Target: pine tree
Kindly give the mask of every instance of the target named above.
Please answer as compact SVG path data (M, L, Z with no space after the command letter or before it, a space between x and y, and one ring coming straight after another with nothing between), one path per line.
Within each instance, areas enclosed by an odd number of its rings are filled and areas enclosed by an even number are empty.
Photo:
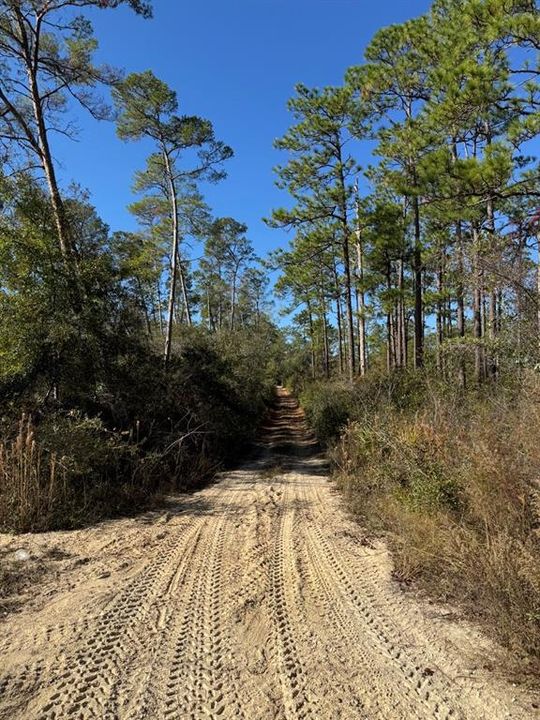
M167 366L171 356L174 313L177 296L177 280L179 276L188 324L192 324L180 251L180 209L179 195L184 182L205 180L211 182L216 182L224 178L223 162L232 156L232 149L216 139L210 122L195 116L177 116L178 104L176 93L149 71L142 73L131 75L114 87L113 96L118 111L117 130L119 137L125 140L151 139L155 144L157 151L148 158L145 170L139 173L136 179L136 189L156 193L168 201L171 227L170 275L164 355L164 361ZM190 159L186 159L191 150Z
M23 170L39 165L45 176L61 252L67 264L76 260L75 239L71 232L57 178L50 136L53 131L70 134L70 126L61 123L60 117L68 105L68 98L74 98L95 117L102 117L107 114L102 102L92 93L99 84L112 82L117 74L108 67L99 67L93 64L93 55L97 45L90 21L81 15L65 14L84 8L114 8L124 4L145 17L151 16L151 3L144 0L111 0L104 4L101 0L0 0L0 141L8 151L8 158L18 167L18 160L23 162ZM20 152L17 156L12 152L16 146Z
M300 228L308 231L322 222L332 226L335 236L339 238L344 272L348 374L352 382L356 369L353 299L353 261L351 255L351 244L354 239L354 185L358 167L348 148L353 109L351 92L346 88L309 89L301 84L296 87L297 94L288 104L296 122L282 138L276 142L276 148L289 152L290 158L287 164L276 169L279 178L278 186L289 191L296 204L292 209L275 209L270 222L273 226Z

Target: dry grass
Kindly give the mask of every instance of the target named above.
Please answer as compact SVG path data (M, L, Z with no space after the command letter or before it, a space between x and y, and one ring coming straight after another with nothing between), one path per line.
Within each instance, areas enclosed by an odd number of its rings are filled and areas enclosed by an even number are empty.
M149 448L144 447L144 441L138 442L134 432L113 432L105 429L99 419L86 417L76 413L49 415L37 427L29 416L21 417L15 437L0 442L0 531L20 533L74 528L90 524L101 518L128 514L143 508L163 491L190 491L213 477L221 465L220 457L213 446L214 439L203 432L181 429L174 433L174 429Z
M387 407L366 420L350 422L333 452L336 474L354 509L374 531L386 533L393 549L397 577L406 582L415 582L433 594L457 604L490 627L499 641L513 651L513 657L526 658L532 670L540 671L540 470L540 382L532 378L518 398L481 399L472 397L459 404L433 396L419 412L398 412Z
M0 526L5 524L20 530L28 530L49 525L50 516L57 512L58 507L65 507L68 501L69 491L66 469L54 453L50 454L36 441L34 428L30 418L23 416L20 421L18 433L14 440L0 443Z
M135 444L111 433L105 433L99 422L75 415L51 417L37 428L30 417L23 414L15 438L0 442L0 530L11 532L37 532L76 527L92 522L101 517L122 512L123 508L134 508L142 503L156 487L150 485L148 478L157 471L150 455L144 464L137 455Z

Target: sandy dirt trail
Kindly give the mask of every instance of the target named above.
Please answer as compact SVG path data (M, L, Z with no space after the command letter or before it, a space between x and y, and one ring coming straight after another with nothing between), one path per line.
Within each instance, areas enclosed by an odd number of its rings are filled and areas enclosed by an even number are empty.
M54 720L100 718L111 720L237 719L333 720L353 718L389 720L434 718L438 720L520 718L538 717L532 699L483 668L494 649L476 630L451 622L443 610L421 604L401 592L391 580L391 561L383 544L367 545L359 527L345 514L328 478L324 461L313 452L314 441L294 400L282 389L265 433L266 450L260 460L223 475L215 485L193 495L173 498L165 510L80 531L14 539L3 536L4 549L26 546L32 554L59 558L56 572L48 573L20 611L0 622L0 720Z

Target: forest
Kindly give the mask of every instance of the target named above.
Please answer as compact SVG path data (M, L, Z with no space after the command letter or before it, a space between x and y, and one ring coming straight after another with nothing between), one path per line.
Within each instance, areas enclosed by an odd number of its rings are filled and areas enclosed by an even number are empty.
M315 88L298 83L288 104L290 127L275 143L275 177L284 205L267 209L267 226L289 231L290 245L261 258L243 217L217 217L204 196L209 185L224 186L234 149L216 135L212 120L195 114L152 69L137 73L94 62L98 43L87 10L114 13L123 5L150 24L153 8L146 0L0 0L0 528L11 533L69 529L133 511L163 493L198 488L246 454L272 401L277 383L293 390L328 457L347 506L375 536L385 536L393 553L396 579L466 608L536 673L540 656L540 485L540 181L538 155L540 18L535 0L436 0L425 15L377 31L359 64L344 69L342 84ZM73 135L73 110L115 125L118 143L140 143L149 154L133 178L131 212L138 230L110 232L75 175L67 188L59 180L54 138Z

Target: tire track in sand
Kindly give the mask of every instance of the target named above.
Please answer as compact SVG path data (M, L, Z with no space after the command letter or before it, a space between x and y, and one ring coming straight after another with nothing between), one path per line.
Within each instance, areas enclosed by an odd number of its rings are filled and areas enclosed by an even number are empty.
M140 573L119 595L107 610L95 620L85 638L78 643L77 651L60 660L63 669L53 682L53 688L45 703L41 702L36 709L38 717L43 720L62 720L79 715L86 717L107 718L114 700L114 687L122 671L122 664L138 645L138 629L144 622L156 602L161 603L166 597L171 578L176 576L187 547L195 542L203 519L198 522L184 525L179 532L174 534L160 551L157 558Z
M254 474L240 471L230 475L229 492L222 507L215 516L208 517L197 555L192 562L194 566L193 578L189 582L189 594L183 596L184 604L178 606L174 627L165 660L167 678L159 691L158 706L160 714L165 720L180 718L192 720L226 715L240 719L245 717L235 678L237 671L229 629L232 612L229 591L224 582L225 543L235 519L249 503L250 492L254 485Z

